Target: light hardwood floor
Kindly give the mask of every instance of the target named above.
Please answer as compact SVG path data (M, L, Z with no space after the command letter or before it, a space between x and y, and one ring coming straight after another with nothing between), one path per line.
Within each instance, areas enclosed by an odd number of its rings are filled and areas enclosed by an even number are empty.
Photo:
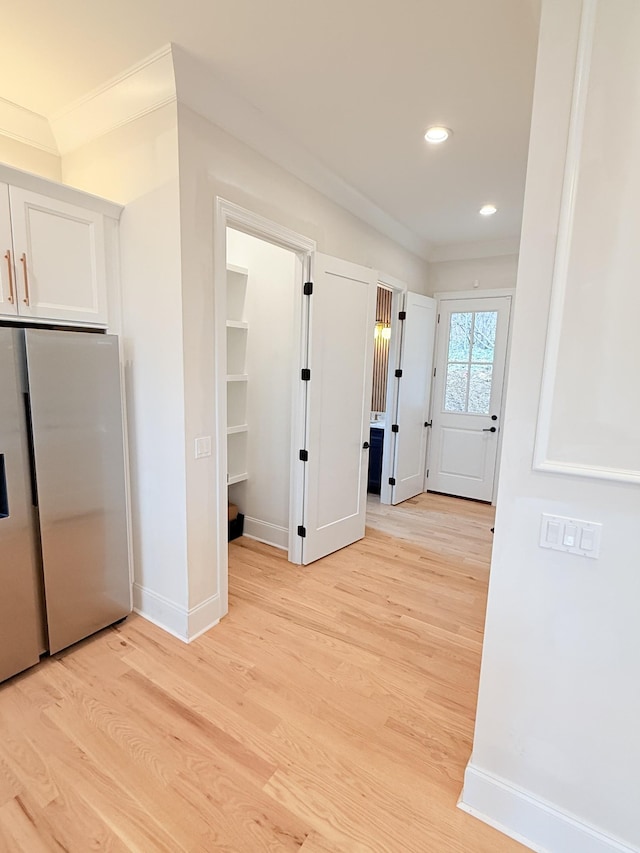
M0 851L191 851L337 853L373 851L377 853L502 853L525 849L455 808L471 746L491 539L492 509L478 505L425 496L393 510L373 505L366 540L305 569L288 565L282 552L244 539L231 545L230 613L216 629L187 646L135 616L0 687Z

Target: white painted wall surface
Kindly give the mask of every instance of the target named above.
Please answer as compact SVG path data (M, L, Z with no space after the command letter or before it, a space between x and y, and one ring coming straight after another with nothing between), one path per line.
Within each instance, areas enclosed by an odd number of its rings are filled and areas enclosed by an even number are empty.
M62 177L61 170L61 158L57 155L11 138L0 135L0 161L15 168L22 169L53 180L61 181Z
M476 281L478 290L501 288L514 288L516 284L518 263L518 254L512 254L492 257L472 258L461 260L453 260L429 263L429 288L431 293L474 290Z
M180 222L176 107L174 103L138 119L64 156L62 166L64 183L116 200L126 205L120 224L120 242L124 341L131 468L135 587L134 604L178 634L186 623L188 577L187 572L185 451L182 309L180 254Z
M214 368L213 248L215 198L219 196L317 241L320 250L385 272L407 282L413 291L424 292L428 275L426 262L408 252L281 168L183 105L178 104L185 378L185 407L189 581L189 607L195 608L208 601L215 608L218 594L215 566L216 540L213 522L216 510L216 472L214 458L193 459L193 440L200 435L215 435Z
M581 0L544 0L526 195L495 539L473 756L466 772L463 804L540 850L589 853L640 849L639 773L640 757L640 618L640 559L636 532L640 515L640 490L637 485L534 471L532 465L549 311L581 7ZM542 549L538 545L542 512L603 523L602 551L598 561ZM600 33L618 55L627 30L640 25L637 3L627 0L600 0L601 7L614 16ZM590 312L607 301L605 290L584 293ZM622 363L618 368L628 376L629 388L637 389L637 364ZM640 80L639 53L629 50L626 69ZM608 366L604 360L593 377L597 386ZM638 157L628 145L617 149L634 162ZM608 347L617 349L616 329L609 330ZM614 157L607 141L597 158ZM640 115L637 97L626 105ZM605 235L614 251L616 230ZM611 94L604 88L598 90L605 104ZM616 184L617 193L627 193L625 185ZM623 23L611 24L617 14Z
M294 323L300 323L300 317L294 317L295 255L291 252L233 229L227 229L227 262L249 269L245 315L249 325L249 331L235 334L247 335L246 370L249 377L247 393L248 452L247 456L249 479L232 488L240 509L250 521L245 523L248 532L280 546L288 544L291 449L292 380L294 356ZM269 531L269 527L257 529L254 521L281 528L281 534L276 542L279 531Z

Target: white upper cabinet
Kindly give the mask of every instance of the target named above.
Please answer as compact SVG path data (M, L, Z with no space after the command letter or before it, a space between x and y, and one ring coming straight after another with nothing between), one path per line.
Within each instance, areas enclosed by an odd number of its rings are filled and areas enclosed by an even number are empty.
M0 315L15 316L17 313L17 301L15 285L15 273L13 261L13 254L9 198L9 189L7 184L0 183Z
M0 318L17 320L26 324L39 323L85 327L107 328L113 320L108 314L109 293L116 294L118 287L118 266L117 257L118 221L123 208L118 204L0 163Z
M103 214L19 187L9 186L9 192L18 314L25 318L53 320L95 325L107 325L107 297L104 219Z

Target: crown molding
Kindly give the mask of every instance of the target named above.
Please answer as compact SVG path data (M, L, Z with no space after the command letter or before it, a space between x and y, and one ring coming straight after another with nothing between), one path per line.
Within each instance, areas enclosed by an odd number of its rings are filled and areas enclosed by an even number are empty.
M216 75L202 62L176 45L172 46L178 101L298 178L412 253L426 260L429 254L430 244L392 217L359 191L325 165L303 146L287 134L255 106L231 91L227 82Z
M41 150L58 157L59 153L56 141L47 118L10 101L0 98L0 135Z
M59 152L63 155L115 129L131 122L175 100L176 92L171 45L167 45L161 49L71 104L50 119L51 129L56 140Z
M432 248L428 260L432 263L459 260L466 260L519 254L520 236L513 237L494 240L460 243L437 245Z

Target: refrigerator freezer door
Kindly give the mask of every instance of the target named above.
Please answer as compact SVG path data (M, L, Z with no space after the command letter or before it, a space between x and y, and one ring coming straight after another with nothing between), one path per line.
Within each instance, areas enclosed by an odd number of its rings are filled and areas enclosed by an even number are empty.
M0 682L38 662L41 643L41 614L39 604L38 567L36 532L34 526L25 413L20 381L21 343L20 332L6 328L0 328Z
M124 617L131 610L126 513L123 435L117 338L109 335L29 329L25 333L41 537L49 649L53 653Z

